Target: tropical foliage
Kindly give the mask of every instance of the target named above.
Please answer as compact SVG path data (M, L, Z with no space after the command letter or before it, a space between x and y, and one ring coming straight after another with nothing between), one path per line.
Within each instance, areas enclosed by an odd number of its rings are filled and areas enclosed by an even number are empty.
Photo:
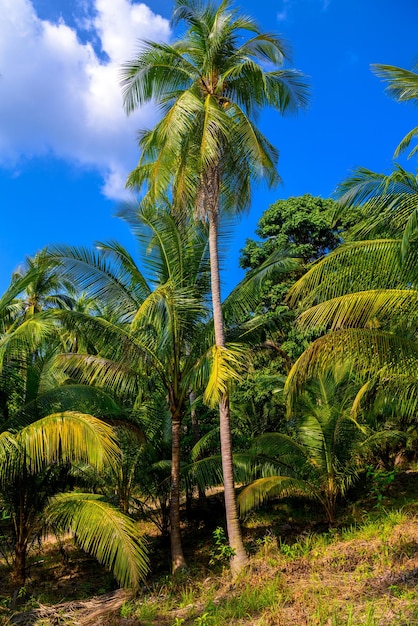
M263 34L251 18L239 14L227 0L218 6L212 3L203 4L195 0L176 0L173 21L174 25L184 24L187 30L184 38L170 45L147 41L139 56L123 68L122 79L125 107L128 112L153 98L162 105L163 117L152 130L142 132L140 138L141 155L139 165L128 178L128 185L137 189L146 188L145 201L153 202L170 190L175 210L188 210L208 223L211 267L211 289L216 349L217 356L225 353L226 342L221 304L218 239L220 212L245 210L250 204L250 180L264 177L270 185L278 181L276 168L278 153L255 125L256 112L267 105L282 113L304 106L307 100L306 84L302 76L293 70L281 69L288 55L285 44L275 35ZM227 386L219 399L220 429L228 536L234 556L230 562L237 573L247 561L238 523L232 467L232 448L228 391Z
M26 274L14 280L9 291L3 298L6 310L12 311L12 316L4 316L8 321L0 338L3 349L0 373L2 404L0 444L0 492L3 516L11 521L2 540L7 540L12 557L12 578L18 588L24 585L27 573L26 560L30 546L37 537L59 526L75 532L83 546L110 568L122 585L137 586L147 571L147 557L138 527L107 503L93 505L88 496L78 493L69 500L67 507L61 499L61 518L57 513L58 500L55 495L68 489L72 481L69 474L71 467L81 464L87 464L98 473L106 466L119 463L120 452L113 429L100 418L114 415L117 409L113 400L89 388L71 385L60 385L64 378L53 367L54 358L61 344L60 330L55 321L53 311L45 312L26 309L17 297L21 293L34 293L33 285L39 285L36 275L38 268L32 266ZM84 511L83 517L77 517L82 507ZM94 533L94 542L87 537ZM89 409L94 411L98 417L93 417Z
M409 101L416 102L418 99L418 76L417 67L414 67L413 70L407 70L396 66L380 64L376 64L371 67L376 74L388 83L387 90L390 95L400 102ZM418 136L418 127L415 127L404 137L396 149L394 156L396 157L410 146L411 141ZM418 146L414 147L407 158L410 158L417 154Z
M173 24L186 30L174 43L143 42L140 53L120 70L126 112L130 113L150 100L159 104L161 116L153 129L139 132L140 162L128 177L127 186L139 194L138 203L120 208L118 214L130 227L139 251L138 259L117 241L101 242L91 249L62 245L42 250L18 269L0 300L0 503L2 519L2 553L8 559L16 591L26 583L31 545L48 533L72 533L79 545L111 570L120 585L137 588L148 572L150 558L140 522L151 519L165 540L170 535L171 571L187 568L184 528L197 502L200 516L211 518L205 505L206 487L223 486L228 546L223 529L215 531L216 548L236 575L248 561L238 517L273 499L302 498L319 503L328 524L335 524L349 492L354 499L359 478L366 489L380 472L393 473L395 463L416 461L418 389L418 291L418 176L396 164L389 175L360 168L338 186L334 200L305 196L276 201L261 217L254 241L248 239L240 260L247 274L225 299L221 297L220 266L223 220L250 208L252 183L264 178L269 186L278 183L278 152L256 125L258 113L267 106L284 115L307 105L308 93L304 75L287 67L289 56L285 41L262 30L227 1L175 0ZM388 84L388 92L401 102L417 100L417 71L376 64L372 70ZM395 154L407 149L418 135L416 127L402 140ZM235 483L241 484L237 501Z
M332 524L335 520L338 498L346 493L357 477L359 469L358 458L360 444L364 439L364 433L350 415L352 396L352 390L347 382L346 372L337 372L316 380L299 398L298 405L292 414L294 422L294 435L289 435L282 433L267 433L256 439L255 452L256 472L262 476L252 482L240 493L239 500L240 512L244 514L268 498L283 496L301 496L319 501L325 510L327 520Z

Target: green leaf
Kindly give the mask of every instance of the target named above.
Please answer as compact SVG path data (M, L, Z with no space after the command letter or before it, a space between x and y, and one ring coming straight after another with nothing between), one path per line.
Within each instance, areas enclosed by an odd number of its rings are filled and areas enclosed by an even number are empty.
M47 523L59 528L63 531L72 532L76 537L77 543L86 551L91 554L112 571L115 577L122 586L137 588L144 579L148 569L148 558L145 543L141 537L139 531L138 524L107 503L99 496L91 494L70 493L58 496L51 501L45 513Z

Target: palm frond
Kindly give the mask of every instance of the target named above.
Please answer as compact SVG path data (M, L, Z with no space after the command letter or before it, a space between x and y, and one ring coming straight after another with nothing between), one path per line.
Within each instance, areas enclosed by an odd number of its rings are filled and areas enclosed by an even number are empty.
M86 551L91 554L112 571L115 577L122 586L136 588L144 579L148 570L149 559L147 553L145 543L140 534L138 524L107 503L99 496L91 494L71 493L58 496L51 501L45 513L47 523L64 531L71 531L76 537L77 543Z
M255 480L241 491L237 499L240 515L243 516L267 500L276 497L285 497L292 496L309 497L314 498L316 494L311 489L305 481L291 476L276 476L278 475Z
M292 398L298 390L302 389L306 381L317 376L338 364L345 363L350 363L352 368L360 375L372 375L387 367L392 367L394 372L400 373L413 370L416 366L417 362L416 342L412 339L375 329L356 329L352 328L334 331L321 337L312 343L296 362L290 372L285 387L285 394Z
M254 311L259 301L262 286L265 280L294 270L300 268L300 260L289 255L286 250L275 250L256 270L248 272L245 277L230 293L223 303L223 312L228 325L232 325L247 317L249 313Z
M19 430L15 437L23 456L28 471L37 472L48 465L59 462L70 463L86 461L99 470L116 459L120 453L113 429L102 421L90 415L74 411L68 411L49 415Z
M385 90L398 101L418 100L418 74L416 71L406 70L402 68L390 65L378 64L372 64L372 69L377 76L389 84Z
M217 428L212 428L209 432L202 436L199 440L193 447L190 453L190 457L193 462L197 460L208 447L212 447L214 444L219 445L219 427L215 427Z
M227 392L231 381L240 379L240 373L243 369L245 352L241 346L229 344L226 348L219 346L213 346L210 352L210 376L205 389L203 397L203 401L210 406L214 407L218 405L220 400Z
M388 322L392 316L403 316L410 319L418 315L418 292L414 289L395 290L391 289L383 289L375 290L371 290L345 295L330 299L310 308L299 316L298 323L303 328L327 328L334 330L342 328L367 327L372 324L377 326L378 320Z
M401 240L383 239L361 241L342 245L325 257L316 262L290 289L287 298L291 306L299 304L305 308L326 300L369 289L402 289L409 285L414 284L417 277L416 270L417 250L415 246L410 248L403 264L401 261Z
M396 158L409 147L412 140L418 137L418 127L415 128L408 132L399 144L396 149L394 154L394 158ZM413 157L417 153L418 149L418 145L411 150L408 156L409 159Z
M358 168L353 175L338 186L336 193L338 199L336 220L342 211L354 206L362 208L363 217L358 226L351 229L351 236L366 238L378 236L400 238L406 238L405 228L412 215L417 212L418 192L418 178L415 174L405 171L398 163L392 172L388 175L373 172L365 168ZM406 246L404 241L403 250L405 256Z
M70 354L61 354L57 359L57 363L69 377L80 384L98 387L108 392L114 393L122 397L135 397L138 390L138 370L133 368L128 359L124 362L116 356L114 360L105 358L98 355L68 353Z

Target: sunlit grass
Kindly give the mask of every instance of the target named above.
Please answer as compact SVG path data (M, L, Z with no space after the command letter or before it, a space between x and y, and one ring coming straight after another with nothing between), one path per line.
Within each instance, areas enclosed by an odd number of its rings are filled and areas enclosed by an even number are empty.
M120 619L149 626L301 626L418 626L418 594L417 590L418 552L418 518L411 513L411 508L370 510L364 508L354 519L350 514L340 518L338 526L329 528L313 522L304 529L300 522L275 523L273 514L266 512L257 520L255 513L246 529L246 540L251 554L250 566L233 582L226 566L221 570L209 564L211 549L210 539L206 539L204 552L199 545L200 560L189 558L193 571L156 576L138 598L128 599L108 626L120 626ZM44 604L45 598L40 594L32 597L33 606ZM71 626L71 619L59 615L61 626ZM82 590L81 585L90 578L86 577L78 583L78 595ZM45 617L43 626L51 626ZM34 622L34 626L41 626L41 622Z

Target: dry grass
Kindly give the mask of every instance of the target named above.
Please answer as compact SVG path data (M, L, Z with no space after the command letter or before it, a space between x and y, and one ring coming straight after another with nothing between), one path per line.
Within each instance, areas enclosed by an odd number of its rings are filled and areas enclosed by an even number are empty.
M332 539L323 535L303 537L293 545L293 553L283 554L283 548L270 533L258 542L258 551L252 556L250 568L232 585L228 572L203 578L198 573L165 579L151 588L136 599L105 595L101 606L97 598L87 602L65 604L55 607L55 614L41 606L37 621L28 622L17 620L16 624L47 626L54 624L92 624L112 626L132 625L143 626L220 626L411 626L418 623L418 594L416 588L418 577L418 518L402 516L393 516L385 521L367 523L358 529L343 533L335 533ZM61 621L52 621L57 614L61 615Z
M245 527L245 537L252 554L249 569L232 584L227 568L209 566L209 555L212 541L197 531L186 536L185 544L194 570L190 573L172 577L158 570L136 599L121 592L113 592L114 580L93 561L67 545L68 560L62 563L53 544L48 545L37 558L43 561L42 567L32 566L29 584L29 602L11 618L4 595L1 625L15 623L20 626L79 626L83 625L130 626L324 626L418 626L418 520L415 503L409 499L408 512L380 512L377 521L375 511L357 525L327 532L312 521L309 531L300 532L300 523L278 521L266 515L252 518ZM168 547L161 547L153 556L159 563L168 561ZM394 496L403 495L403 483L394 486ZM1 592L7 594L6 582Z

